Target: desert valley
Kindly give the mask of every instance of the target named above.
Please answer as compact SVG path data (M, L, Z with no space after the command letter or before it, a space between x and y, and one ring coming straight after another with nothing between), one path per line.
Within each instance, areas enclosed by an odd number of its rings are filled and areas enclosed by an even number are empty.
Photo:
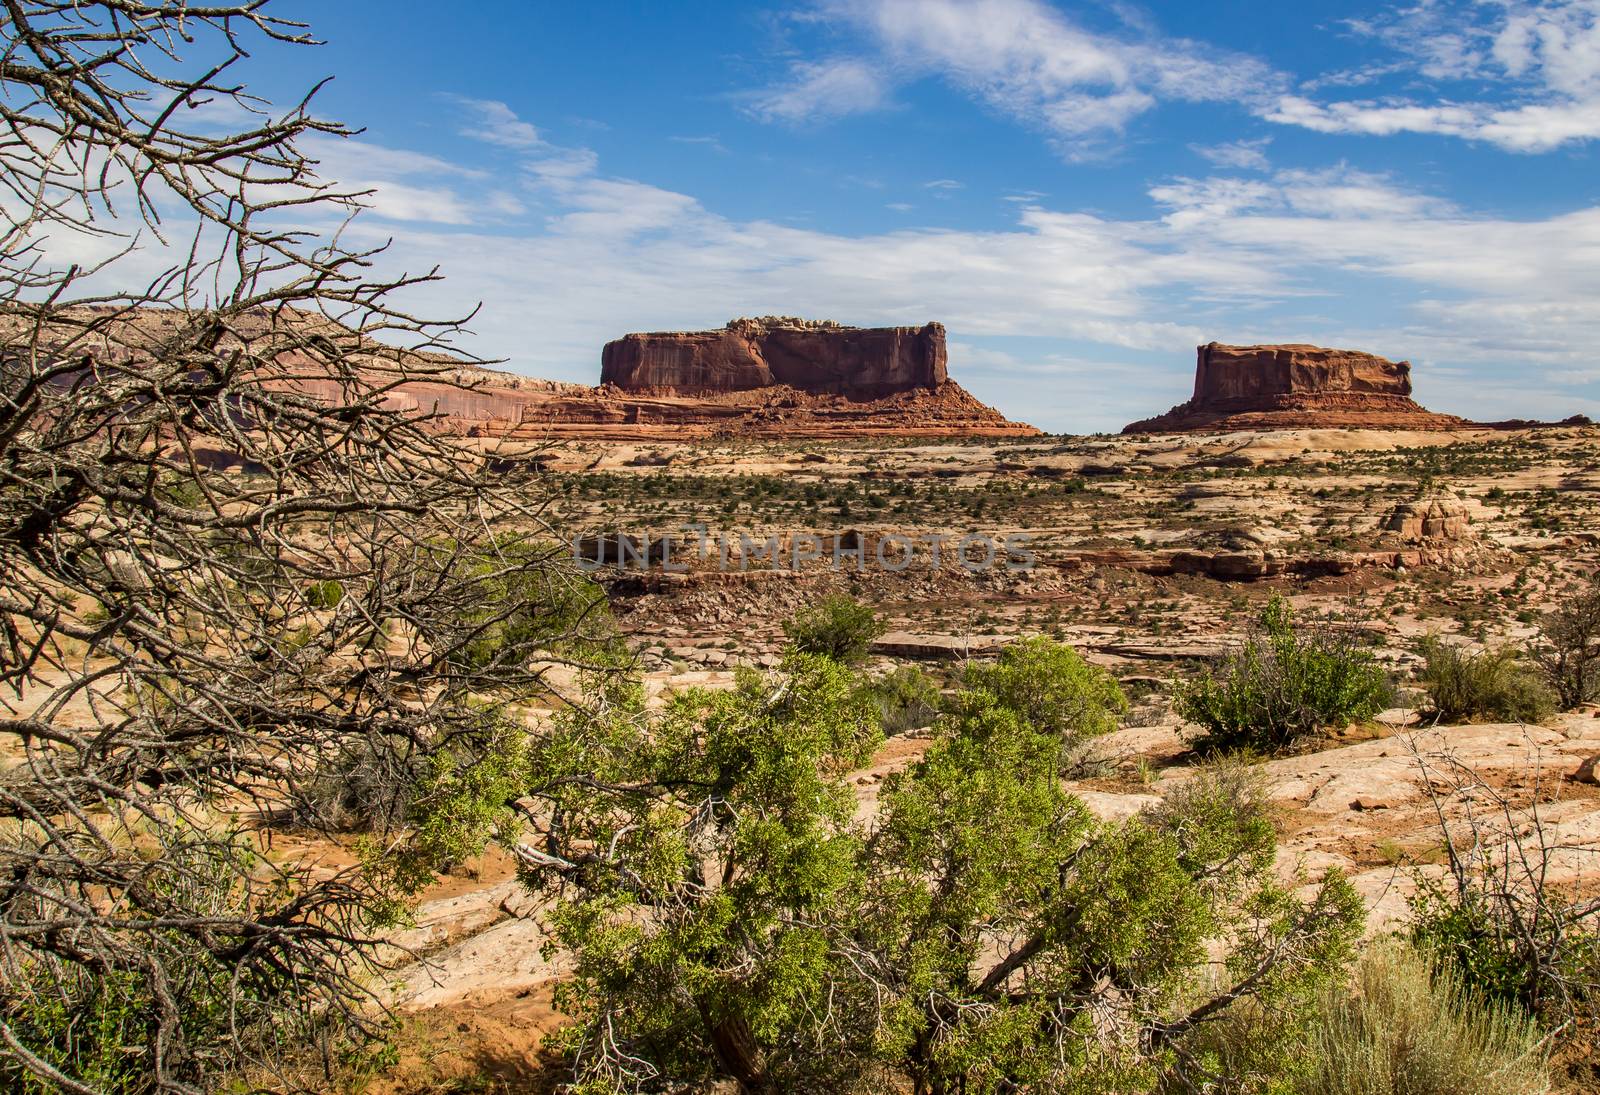
M1114 730L1092 740L1065 785L1101 819L1120 820L1151 808L1209 762L1177 699L1187 683L1246 642L1271 598L1350 636L1397 686L1383 710L1262 757L1282 878L1302 880L1337 866L1361 894L1370 939L1405 925L1421 879L1447 879L1447 838L1490 863L1529 855L1542 882L1582 908L1600 889L1600 702L1523 715L1440 711L1428 687L1429 641L1487 658L1536 649L1544 616L1583 592L1600 563L1600 430L1585 422L1480 424L1429 412L1411 399L1409 368L1366 353L1301 346L1200 346L1194 400L1114 436L1047 436L977 403L946 375L943 327L862 330L770 317L703 334L631 335L607 346L601 387L543 385L476 368L451 375L462 387L407 383L385 397L496 459L533 454L563 548L600 582L650 695L732 687L738 670L776 671L789 644L784 624L832 594L869 604L881 622L863 671L879 680L912 670L948 695L967 667L1040 635L1066 644L1118 680L1131 703ZM418 953L396 969L395 999L416 1037L388 1091L493 1077L513 1088L554 1071L542 1039L565 1021L551 1000L571 961L545 947L544 908L517 878L517 859L500 853L462 862L420 897L414 926L395 939ZM850 778L860 818L871 818L883 780L915 763L934 737L935 706L895 713L902 724ZM575 672L552 667L546 701L525 709L536 727L578 686ZM345 861L344 846L278 835L277 854ZM1593 1056L1561 1059L1571 1091L1593 1081Z
M1384 6L1310 26L1300 13L1025 0L598 6L330 5L341 85L295 61L323 47L296 0L7 0L0 15L0 1090L28 1095L1573 1095L1600 1091L1600 427L1591 420L1598 226L1583 159L1600 132L1600 13L1589 0ZM323 118L325 95L375 118L371 132Z
M1442 720L1420 679L1428 636L1480 652L1533 646L1541 617L1585 585L1600 563L1600 430L1583 423L1482 425L1428 412L1410 399L1409 368L1366 354L1301 346L1236 348L1202 345L1195 402L1115 436L1049 437L980 413L942 422L943 368L909 396L783 390L784 413L733 419L685 409L680 433L642 409L637 432L555 415L540 455L576 555L601 566L616 614L652 690L731 686L737 667L774 668L786 643L782 623L832 592L870 603L888 629L871 643L871 674L914 665L948 689L967 665L1032 635L1059 639L1119 679L1133 706L1068 784L1101 818L1121 819L1151 806L1204 762L1174 701L1181 683L1243 643L1268 598L1284 596L1300 616L1350 630L1399 684L1392 707L1265 762L1283 873L1345 869L1366 903L1368 933L1377 935L1406 920L1417 877L1444 878L1444 834L1482 833L1485 856L1549 853L1542 877L1578 898L1600 892L1600 704L1537 719ZM473 865L419 907L417 936L430 953L404 976L403 1006L447 1045L466 1038L472 1062L514 1076L539 1065L533 1029L560 1021L548 1001L566 966L538 954L539 918L503 861ZM747 384L713 351L683 352L688 336L633 336L606 349L664 346L646 385L665 408L753 406L725 393L769 389L766 373ZM931 737L920 725L895 735L850 779L869 813L884 778L916 761ZM1025 537L1031 568L965 567L955 553L964 536ZM494 442L539 440L540 411L502 412L519 394L487 408L488 423L451 426ZM619 559L618 539L677 545L667 568L645 551ZM444 1078L463 1072L453 1050L418 1068ZM793 564L796 535L814 537L821 557ZM631 399L622 385L591 398L608 410ZM1592 1056L1568 1076L1576 1091L1594 1080ZM885 537L907 538L922 550L878 552ZM933 565L927 545L948 544L941 565ZM877 377L871 361L854 363L859 375Z

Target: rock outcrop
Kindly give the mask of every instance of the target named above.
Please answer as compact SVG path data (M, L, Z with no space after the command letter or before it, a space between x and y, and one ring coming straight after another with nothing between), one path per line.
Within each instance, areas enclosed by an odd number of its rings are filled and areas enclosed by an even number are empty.
M500 397L499 413L489 418L450 419L449 428L472 436L520 439L685 440L708 437L818 438L876 436L914 436L1025 437L1039 434L1034 427L1010 421L948 379L934 388L918 387L872 400L859 395L823 394L782 386L700 395L659 394L655 391L631 392L612 385L556 392L496 391L492 381L476 390L478 397Z
M1470 509L1458 499L1448 496L1436 496L1396 505L1384 523L1384 530L1406 543L1423 543L1433 541L1462 541L1474 538Z
M464 386L429 382L400 384L389 400L439 415L442 428L474 437L519 439L688 440L702 437L1033 436L1035 428L1010 421L948 379L943 325L868 329L783 317L735 320L717 332L631 334L605 345L599 387L534 380L486 369L466 369L448 378Z
M485 372L476 390L484 396L499 395L498 413L465 417L453 425L477 437L687 440L706 436L797 437L864 436L1033 436L1035 428L1010 421L947 378L945 330L938 322L919 327L861 328L783 317L734 320L719 331L631 334L604 346L600 386L504 391L495 374ZM454 420L455 397L439 404L440 413Z
M627 391L667 395L708 395L784 386L811 393L877 399L917 389L936 389L947 381L945 331L942 325L866 329L779 317L734 320L721 330L704 332L631 334L607 344L603 349L601 381Z
M1251 430L1298 428L1367 428L1391 430L1447 430L1471 427L1464 419L1429 412L1411 398L1410 365L1366 353L1304 345L1230 346L1214 342L1198 347L1194 397L1165 414L1125 426L1124 433Z

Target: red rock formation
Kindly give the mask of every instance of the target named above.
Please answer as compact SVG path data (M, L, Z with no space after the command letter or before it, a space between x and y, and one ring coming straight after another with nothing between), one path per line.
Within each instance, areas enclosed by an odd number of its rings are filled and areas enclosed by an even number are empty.
M1038 435L1034 427L1011 422L949 380L933 388L917 388L876 399L808 392L785 386L694 396L626 392L614 385L572 389L546 395L507 391L503 415L487 420L451 420L446 427L475 436L517 439L689 440L710 437L793 437L928 436L1021 437Z
M630 336L607 347L604 384L594 387L536 379L470 365L441 353L405 353L407 379L400 380L399 352L317 315L292 313L289 322L305 340L324 338L352 355L388 407L432 416L434 429L464 436L519 439L686 440L717 436L793 437L864 436L1035 436L1039 430L1008 420L946 378L944 327L862 329L787 319L737 320L720 333ZM82 353L122 361L154 350L179 322L171 312L147 309L115 319L110 328L117 335L79 346ZM286 370L275 383L319 399L342 400L351 394L312 357L295 348L276 355ZM261 338L270 326L266 317L236 324L240 339ZM734 347L706 351L706 339Z
M1457 417L1431 413L1411 399L1410 365L1365 353L1296 344L1240 347L1212 343L1198 347L1194 398L1161 416L1128 425L1123 433L1252 430L1292 428L1368 428L1392 430L1443 430L1468 428L1471 424Z
M663 395L704 395L785 386L806 392L876 399L919 388L933 389L947 381L945 335L943 325L866 329L777 317L735 320L716 332L631 334L607 344L603 350L601 381L625 390Z

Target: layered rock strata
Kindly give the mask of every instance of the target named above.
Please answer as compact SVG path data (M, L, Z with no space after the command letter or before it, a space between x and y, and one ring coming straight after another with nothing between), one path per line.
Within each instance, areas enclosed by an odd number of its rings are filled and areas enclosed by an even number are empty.
M1458 417L1432 413L1413 400L1409 362L1396 362L1368 353L1298 344L1233 347L1215 342L1198 347L1194 397L1163 415L1128 425L1123 433L1143 433L1285 429L1294 428L1365 428L1389 430L1447 430L1469 428L1471 424Z

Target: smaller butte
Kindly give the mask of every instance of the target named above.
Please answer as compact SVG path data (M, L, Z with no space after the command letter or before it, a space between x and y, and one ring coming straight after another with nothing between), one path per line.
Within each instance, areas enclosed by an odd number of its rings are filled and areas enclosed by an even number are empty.
M1350 428L1401 431L1441 431L1471 428L1473 424L1459 417L1431 412L1413 400L1409 361L1395 362L1370 353L1300 344L1234 346L1214 342L1198 347L1194 397L1165 414L1125 426L1123 433L1215 432L1309 428Z

